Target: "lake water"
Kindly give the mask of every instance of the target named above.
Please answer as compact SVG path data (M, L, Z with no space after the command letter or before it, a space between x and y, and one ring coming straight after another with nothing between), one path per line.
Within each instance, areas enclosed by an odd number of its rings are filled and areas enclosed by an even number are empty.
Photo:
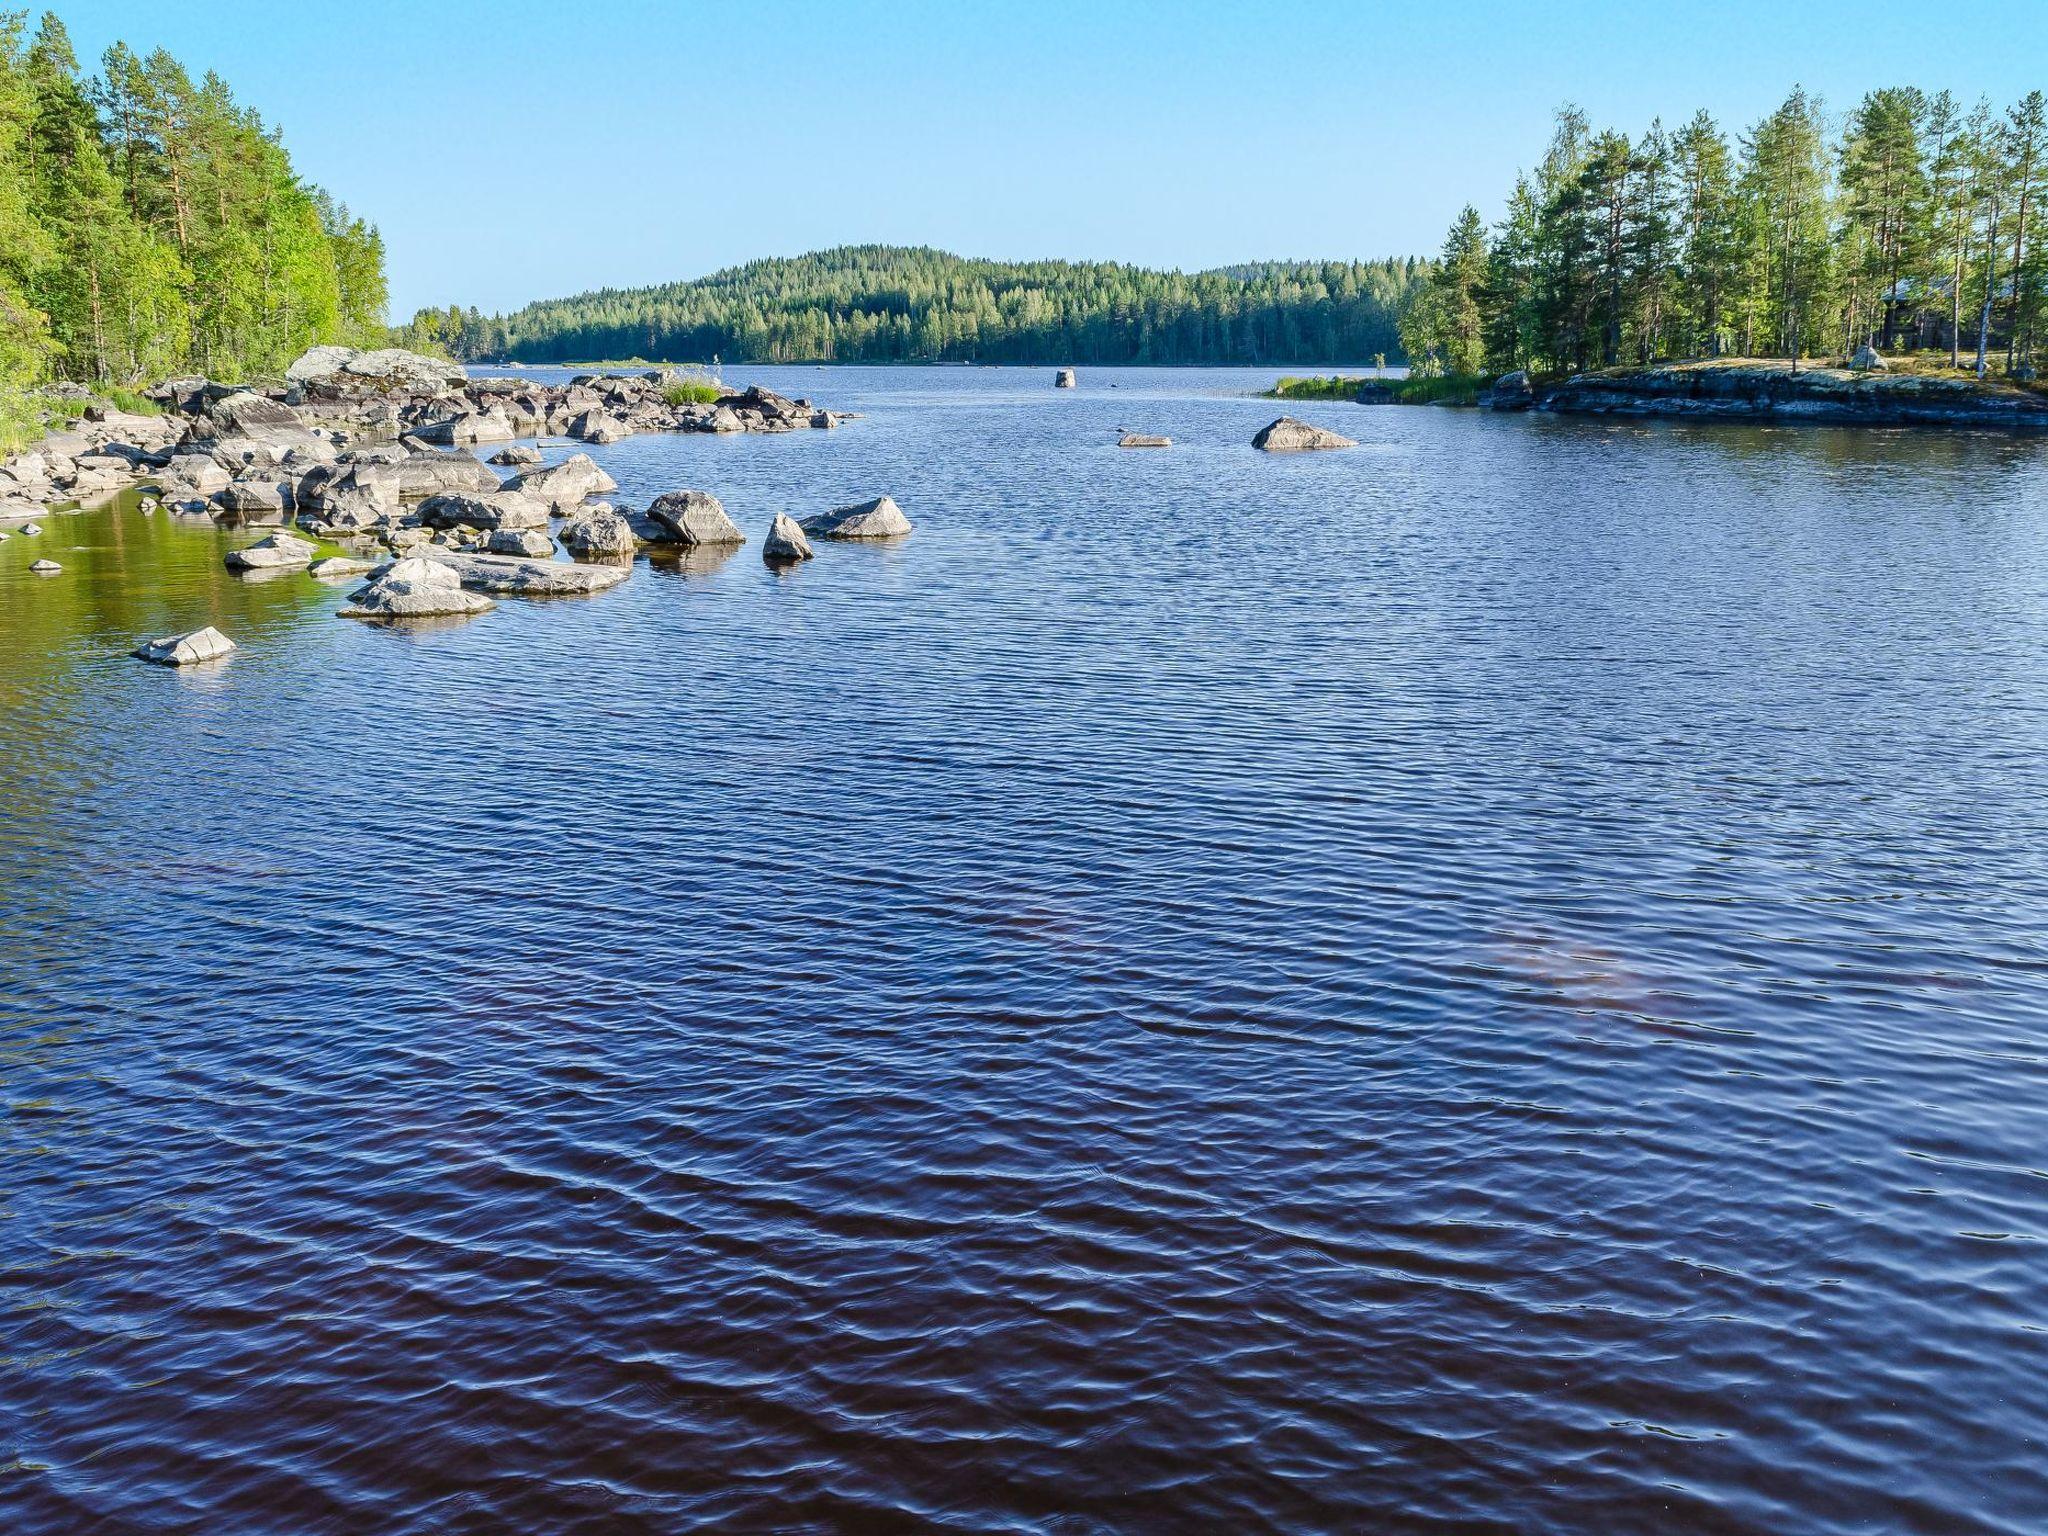
M300 576L244 585L219 567L236 536L115 507L0 544L0 1519L7 1532L1121 1531L2014 1533L2048 1526L2048 445L1996 437L1626 424L1328 404L1298 412L1362 440L1352 452L1269 458L1248 448L1272 373L1085 370L1071 394L1042 370L728 369L866 418L831 434L635 438L593 451L635 505L681 486L715 491L754 540L729 558L639 569L620 589L407 633L336 620L341 593ZM895 547L834 546L781 575L758 556L767 520L890 491L919 525ZM225 664L180 674L127 658L138 639L212 622L242 646ZM1172 434L1168 452L1118 451L1118 427Z

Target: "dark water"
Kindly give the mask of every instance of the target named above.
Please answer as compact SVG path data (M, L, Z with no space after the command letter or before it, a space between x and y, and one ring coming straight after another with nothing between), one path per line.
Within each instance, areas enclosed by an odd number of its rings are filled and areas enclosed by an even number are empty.
M1302 412L1364 439L1351 454L1261 458L1252 375L1085 372L1078 395L1054 394L1046 370L746 373L869 416L834 435L634 439L597 451L634 502L686 484L717 491L757 542L727 560L408 636L333 619L338 595L301 577L244 587L218 569L224 536L117 509L0 546L0 1527L10 1532L1265 1531L2036 1533L2048 1529L2048 446L1981 437L1623 426L1337 405ZM833 547L781 577L757 557L766 520L890 490L920 524L900 548ZM176 675L125 658L136 639L207 620L243 644L223 667ZM1118 452L1116 426L1172 433L1171 452Z

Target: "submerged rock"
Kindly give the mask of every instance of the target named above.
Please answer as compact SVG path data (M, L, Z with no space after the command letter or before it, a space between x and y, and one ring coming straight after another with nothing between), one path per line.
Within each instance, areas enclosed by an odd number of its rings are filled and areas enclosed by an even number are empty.
M277 569L308 566L318 551L315 543L282 531L245 548L230 551L225 558L227 569L239 571Z
M539 597L584 595L607 590L629 578L631 564L583 565L540 559L524 559L482 554L435 553L434 560L457 572L462 583L473 590L504 595Z
M1077 387L1077 379L1076 370L1071 367L1063 367L1056 370L1055 387L1071 389Z
M744 544L745 536L715 496L702 491L684 490L661 494L648 508L648 517L673 531L676 541L686 545Z
M899 537L910 533L914 526L890 496L884 495L865 502L840 508L802 520L800 527L804 533L835 539L861 539Z
M38 536L44 531L38 523L29 522L22 525L18 532L25 536Z
M1357 446L1355 441L1334 432L1288 417L1282 417L1261 430L1252 441L1252 447L1267 451L1298 451L1349 448Z
M1166 448L1172 445L1171 437L1134 433L1126 433L1119 439L1118 447L1128 449L1151 448Z
M394 619L449 616L483 612L495 606L490 599L464 589L459 574L451 566L425 556L408 556L385 567L371 581L350 595L351 606L340 611L343 618Z
M202 629L145 642L131 653L136 657L159 665L180 666L216 660L236 649L235 643L214 627L209 626Z
M46 559L39 559L27 567L31 573L42 575L52 575L60 572L62 568L60 564L52 560Z
M777 513L763 545L763 559L770 563L786 563L813 558L814 553L800 526L785 513Z

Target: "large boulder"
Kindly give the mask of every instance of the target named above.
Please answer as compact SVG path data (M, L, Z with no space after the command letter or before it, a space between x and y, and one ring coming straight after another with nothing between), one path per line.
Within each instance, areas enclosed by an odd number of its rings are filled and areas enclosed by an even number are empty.
M425 442L461 445L508 441L520 435L517 426L501 408L478 411L463 411L443 420L423 425L417 429L416 436Z
M539 597L582 595L603 591L626 580L632 569L631 563L584 565L551 560L511 558L493 555L436 551L434 559L457 572L463 584L473 590L504 595Z
M1357 446L1356 442L1326 429L1314 426L1290 417L1282 417L1261 430L1252 441L1253 448L1269 451L1298 451L1348 448Z
M587 557L631 556L639 543L628 519L609 506L599 504L581 509L566 521L560 531L561 544L573 555Z
M1878 372L1889 371L1890 366L1887 360L1872 346L1867 343L1858 348L1850 360L1850 368L1860 371L1873 371Z
M144 642L133 651L132 655L153 663L175 667L217 660L236 649L235 644L216 628L210 626L203 629Z
M218 494L219 503L225 510L239 514L246 518L279 520L291 503L289 488L271 479L252 478L235 481Z
M308 566L319 551L314 542L280 531L247 548L231 550L224 559L227 569L239 571L266 570Z
M430 497L419 506L418 517L428 527L444 528L468 527L488 532L500 529L546 529L548 522L549 508L547 502L536 496L511 488L489 492L445 492Z
M490 456L489 463L509 467L537 466L543 463L543 455L537 447L524 444L513 444Z
M1071 389L1077 387L1077 379L1076 370L1071 367L1063 367L1056 370L1055 387Z
M715 496L694 489L661 494L647 509L650 518L672 530L676 541L686 545L744 544L745 536Z
M395 561L350 595L350 606L340 611L340 616L369 619L395 619L457 616L485 611L494 606L490 599L465 590L455 568L425 556L412 556Z
M548 533L541 529L512 529L500 528L490 532L483 547L486 553L531 558L545 558L553 554L554 544Z
M390 348L367 351L337 346L315 346L295 360L285 373L293 394L301 398L345 399L354 397L404 394L447 395L462 387L467 377L460 365L401 349Z
M618 441L631 434L632 429L616 417L597 410L590 410L579 415L570 423L568 435L577 439L602 445Z
M1534 403L1534 393L1527 371L1518 369L1505 374L1495 381L1489 396L1490 407L1497 411L1515 411L1529 409Z
M763 546L764 560L772 564L788 563L813 558L814 553L800 526L785 513L776 513Z
M522 491L537 496L550 506L563 509L574 507L592 495L606 494L618 489L617 483L586 454L576 453L556 466L528 471L507 482L507 490Z
M804 533L832 539L873 539L905 536L912 531L913 525L891 496L884 495L868 501L840 508L803 520L800 526Z
M501 487L497 475L473 455L465 452L444 453L431 450L424 450L412 454L395 465L400 495L410 499L421 499L441 492L495 492Z
M227 436L261 437L267 430L278 429L292 433L306 432L306 423L291 406L247 390L240 390L206 404L204 415Z

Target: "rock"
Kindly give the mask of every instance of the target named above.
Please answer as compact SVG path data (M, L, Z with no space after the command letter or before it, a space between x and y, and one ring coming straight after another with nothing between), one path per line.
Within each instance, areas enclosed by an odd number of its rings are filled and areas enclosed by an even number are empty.
M543 456L538 448L528 445L516 444L501 450L490 458L489 463L505 466L527 466L538 465L543 462Z
M351 606L340 611L340 616L370 619L398 619L466 615L485 611L495 606L490 599L465 590L456 569L434 558L410 555L383 568L371 581L350 595Z
M1064 367L1057 370L1055 378L1055 387L1071 389L1077 387L1077 379L1076 370L1071 367Z
M800 526L803 533L836 539L871 539L906 536L914 526L891 497L884 495L869 501L841 508L803 520Z
M1496 380L1490 393L1489 402L1491 409L1498 411L1515 411L1529 409L1534 403L1534 392L1526 370L1513 370Z
M277 569L308 566L318 551L317 544L289 533L279 533L270 536L249 547L230 551L225 558L226 568L237 571Z
M586 454L575 453L558 465L526 472L507 483L506 489L534 494L551 506L564 509L574 507L591 495L604 494L617 490L617 483Z
M1132 433L1126 433L1119 439L1118 447L1128 449L1153 448L1166 448L1172 445L1171 437Z
M315 562L308 568L308 574L322 581L350 578L364 575L376 568L373 561L353 557L333 556Z
M226 488L232 478L229 472L209 454L181 452L173 457L157 478L160 489L170 492L187 493L203 497L212 495Z
M488 532L500 529L544 529L548 526L549 504L539 496L510 488L484 493L446 492L429 497L418 509L419 520L428 527L443 528L468 527Z
M447 419L421 426L416 435L424 442L458 445L506 441L519 436L518 429L502 409L494 409L484 411L461 412Z
M582 565L550 560L521 559L484 554L435 554L434 559L457 571L463 584L476 591L531 597L583 595L606 590L626 580L633 569L630 563Z
M1290 417L1282 417L1261 430L1252 441L1252 447L1267 451L1297 451L1347 448L1357 446L1356 442L1326 429L1317 427Z
M205 408L204 415L224 430L224 435L262 437L267 429L283 429L291 433L304 432L307 424L290 406L246 390L241 390L211 402Z
M777 513L763 546L764 559L771 564L811 559L814 553L800 526L785 513Z
M594 410L585 412L570 423L569 436L602 445L618 441L631 434L631 428L616 418Z
M289 497L279 484L265 480L237 480L219 494L220 504L227 510L248 516L281 518L283 512L289 504Z
M712 410L705 422L705 430L721 434L742 432L746 430L746 423L737 412L727 406L719 405Z
M139 512L145 515L153 513L159 507L159 501L156 497L145 495L140 498L137 505Z
M429 449L409 455L394 465L400 496L418 500L442 492L495 492L501 488L498 476L473 455L465 452L444 453Z
M146 642L136 648L132 654L140 659L161 665L182 666L217 660L236 649L235 643L213 626L185 633L169 636Z
M54 575L62 570L61 565L50 559L39 559L27 567L31 573L42 575Z
M563 547L575 556L630 556L637 547L638 541L627 519L611 508L602 504L580 510L565 523L559 533Z
M745 536L716 497L701 491L686 490L661 494L647 509L650 518L672 530L678 542L690 546L745 543Z
M1889 371L1890 365L1872 346L1867 343L1857 349L1850 360L1849 366L1854 370L1867 372L1874 371Z
M315 346L300 356L286 370L286 381L298 394L331 397L412 393L440 396L453 392L467 381L461 366L401 349L361 350L338 346Z
M33 522L23 524L19 531L25 536L34 536L39 535L44 531L40 525Z
M492 554L537 558L546 558L554 553L554 544L547 532L534 528L500 528L491 531L484 545L485 551Z

